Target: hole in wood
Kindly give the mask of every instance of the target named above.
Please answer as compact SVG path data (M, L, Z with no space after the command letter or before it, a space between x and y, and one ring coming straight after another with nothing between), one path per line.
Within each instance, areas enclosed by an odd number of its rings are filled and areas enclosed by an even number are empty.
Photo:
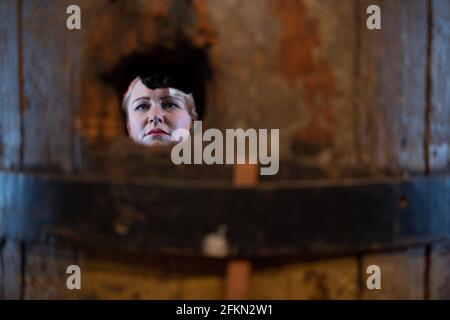
M183 86L192 90L199 118L203 119L206 96L206 87L208 82L211 78L211 71L206 49L193 47L192 45L183 42L170 48L161 46L157 46L145 52L136 52L128 56L123 57L108 73L101 75L102 80L114 87L121 105L123 96L131 82L138 76L142 77L152 73L155 73L167 75L174 79Z

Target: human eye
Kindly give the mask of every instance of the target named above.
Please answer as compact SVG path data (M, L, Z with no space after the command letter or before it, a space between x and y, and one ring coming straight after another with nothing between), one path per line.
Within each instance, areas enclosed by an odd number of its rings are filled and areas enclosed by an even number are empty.
M141 103L137 104L134 108L134 111L145 111L149 109L149 105L145 103Z
M170 101L165 101L167 102L162 102L161 106L162 106L163 109L171 109L180 108L180 107L177 103Z

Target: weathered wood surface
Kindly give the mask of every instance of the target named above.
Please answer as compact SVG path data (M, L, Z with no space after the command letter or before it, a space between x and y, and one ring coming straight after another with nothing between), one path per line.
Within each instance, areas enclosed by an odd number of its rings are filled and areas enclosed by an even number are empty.
M44 243L46 244L27 245L25 247L24 285L23 299L43 299L47 300L52 299L77 299L80 295L80 291L76 290L68 290L66 283L69 276L66 272L68 266L77 264L76 255L77 251L72 247L59 245L56 243Z
M48 7L45 0L41 0L23 5L23 54L25 111L24 116L24 164L26 169L73 170L94 173L111 174L117 167L105 170L115 157L108 150L109 142L123 135L124 129L116 88L103 78L124 59L139 50L161 44L169 48L187 40L192 46L205 50L214 69L215 77L207 86L210 90L205 98L209 104L205 119L210 126L221 127L249 126L282 128L281 158L293 157L301 167L310 168L311 176L338 176L354 164L356 159L352 117L338 116L342 114L353 114L352 94L354 90L353 63L355 38L354 29L354 10L352 2L340 3L336 1L286 1L279 3L254 1L238 7L230 3L196 1L184 2L155 1L150 4L140 2L74 1L82 7L82 31L69 31L64 27L66 14L60 14L68 3L62 2ZM341 30L340 37L330 36L337 27ZM275 16L270 25L265 19L268 15ZM274 113L272 106L276 104L281 109ZM233 36L234 31L241 34L240 40ZM243 110L239 105L253 105ZM290 175L285 166L284 178ZM341 20L352 22L342 26ZM50 93L50 87L59 97ZM164 33L152 32L163 29Z
M1 236L30 242L41 241L50 236L64 237L88 248L104 248L112 245L124 250L148 252L177 252L187 254L206 254L203 245L207 236L216 231L221 224L227 227L226 239L230 244L224 255L243 257L309 253L320 255L350 253L406 246L416 243L426 243L449 236L450 228L447 199L450 185L447 178L428 178L399 181L352 181L333 184L308 183L288 184L263 184L250 188L236 188L231 185L210 183L191 185L156 180L153 184L126 184L82 178L57 178L48 176L7 174L1 173L0 181L8 181L10 197L0 198L0 207L5 208L6 217ZM187 214L186 208L195 206L195 215ZM283 219L278 213L283 211Z
M422 173L429 148L431 167L447 166L448 153L446 147L446 68L441 67L446 61L447 18L444 1L434 1L434 22L432 60L433 106L430 118L431 124L426 124L427 1L324 1L249 1L241 5L231 2L172 2L164 0L147 2L71 1L82 8L82 30L70 31L65 28L67 0L47 6L48 0L23 2L22 10L24 111L23 124L23 156L25 169L78 171L109 175L121 175L139 177L139 170L127 168L127 155L115 157L116 148L109 148L112 141L124 135L124 128L116 86L104 78L133 53L149 50L156 45L175 48L182 40L206 52L214 75L208 83L206 120L211 127L268 127L281 128L281 155L283 162L277 178L289 179L301 177L331 177L409 173ZM7 133L15 137L2 144L4 150L11 150L12 155L2 159L11 167L20 149L20 124L18 100L7 104L12 110L2 123L8 126ZM370 31L365 28L366 8L370 4L379 4L382 10L382 31ZM11 57L10 68L16 68L18 57L16 43L20 38L17 31L8 34L7 56ZM2 24L18 29L17 24L7 22L19 15L9 14ZM427 125L431 127L430 146L426 145ZM16 8L18 2L6 1L1 5ZM20 99L7 93L2 99ZM19 72L8 72L8 76L18 76ZM133 152L131 148L124 148L122 153ZM229 180L230 175L218 175ZM268 24L266 17L274 17ZM240 108L249 104L253 108Z
M207 51L217 76L210 95L225 105L251 105L255 108L231 108L213 104L207 116L212 125L282 127L282 158L293 156L300 165L312 171L322 169L326 176L361 174L367 166L373 174L389 172L420 172L425 160L425 124L427 44L427 0L365 1L338 3L334 1L312 1L248 2L242 6L235 6L231 3L205 3L199 0L190 5L171 6L168 1L157 1L152 4L96 1L77 1L83 10L82 31L69 31L65 27L67 1L50 5L44 0L22 3L23 52L18 53L19 43L18 2L6 1L2 3L9 17L1 22L8 30L5 42L8 60L4 64L17 70L3 75L16 78L1 89L18 87L19 55L23 54L24 118L24 163L26 168L55 167L69 172L74 166L81 170L91 156L96 160L95 147L105 151L100 142L123 135L123 126L118 99L113 87L101 78L140 46L149 47L159 42L177 43L177 30L186 29L183 37ZM445 1L433 1L434 22L431 64L432 78L432 98L430 156L431 166L447 166L446 131L446 68L441 66L446 63L447 21ZM14 92L2 95L2 99L17 99L4 104L10 108L4 131L12 136L2 148L13 153L2 160L12 162L18 156L20 144L19 89ZM365 28L367 4L379 4L382 10L382 31L370 31ZM184 10L191 13L162 34L138 33L143 28L154 31L171 19L177 11ZM92 149L84 150L78 140L78 134L82 136L84 145L95 144ZM288 109L273 112L273 104ZM340 29L338 38L327 31ZM265 16L274 16L271 24L266 24ZM129 29L128 16L133 17L134 25ZM135 12L146 12L137 19L133 16ZM93 164L99 171L102 164ZM231 36L239 31L240 37ZM355 87L358 96L355 103Z
M224 299L226 295L225 260L168 256L152 256L132 255L121 252L85 252L76 257L72 255L73 250L54 249L48 246L29 246L26 251L26 264L23 288L21 279L20 245L11 244L2 257L9 260L8 265L3 264L2 280L4 284L2 293L6 299L20 299L22 289L26 299L179 299ZM424 299L428 285L431 299L448 299L450 273L448 272L449 258L448 242L434 245L431 257L430 269L426 269L426 255L423 247L411 248L409 250L365 255L360 266L356 257L349 257L308 261L289 259L254 260L252 273L249 279L249 298L256 299ZM82 290L67 291L65 269L75 260L82 269ZM381 290L369 290L366 286L366 267L374 264L381 267Z
M97 162L102 166L101 172L96 170L97 174L102 172L106 174L111 181L118 182L124 182L132 180L143 182L156 179L171 181L203 181L231 182L233 176L234 170L234 165L190 165L186 164L174 165L171 159L171 147L149 148L132 142L127 138L122 137L117 139L106 148L107 150L102 161ZM105 150L101 148L97 150ZM93 169L91 166L89 170Z
M430 263L429 278L429 298L432 299L446 300L450 300L450 243L448 240L440 243L437 243L432 246Z
M424 247L419 247L395 252L364 255L362 266L362 273L364 281L362 285L363 290L362 299L396 300L397 299L425 299L426 277L426 257ZM375 265L380 266L381 274L381 289L375 289L371 290L366 287L366 279L370 276L366 272L368 266Z
M0 2L0 110L1 114L0 119L0 169L20 169L21 126L20 86L19 75L20 69L19 32L19 23L20 19L18 9L18 2L14 0L5 0Z
M364 0L359 3L360 16L359 53L357 70L358 84L357 99L358 111L358 143L360 167L367 167L371 175L390 174L406 174L410 173L423 174L427 172L428 158L427 146L428 128L426 121L427 103L428 24L429 24L428 4L427 0L372 1ZM363 275L368 264L380 265L382 273L382 290L369 290L364 283L362 299L425 299L425 250L420 250L411 257L411 250L389 254L363 255ZM364 10L372 4L379 5L382 13L382 30L369 30L364 27L367 17ZM405 199L404 205L409 205Z
M81 57L82 46L79 40L80 33L76 31L69 31L66 26L66 8L75 2L67 0L63 1L39 0L35 1L23 1L22 9L23 49L23 81L24 111L22 120L24 129L23 144L23 166L26 170L55 171L71 172L74 167L74 153L75 145L74 124L75 112L79 106Z
M83 273L82 288L79 296L84 299L224 299L225 283L224 277L225 271L225 261L212 259L185 258L173 256L153 256L131 255L123 253L103 253L95 252L86 252L81 255L79 263Z
M301 300L310 299L319 299L323 300L332 299L358 299L359 295L359 274L358 265L356 257L345 257L347 258L327 259L316 261L303 262L295 261L272 260L255 262L251 279L251 299L297 299Z
M0 290L2 294L3 299L13 300L22 299L23 297L23 269L22 271L23 255L22 248L20 243L10 240L6 240L3 245L0 251L1 258L0 261L2 264L0 277L2 277Z
M206 8L217 37L210 50L215 82L214 101L208 119L220 127L280 128L280 158L293 161L305 176L338 176L356 161L353 131L353 108L352 97L354 90L353 63L355 38L354 27L355 15L352 1L303 1L291 0L285 1L254 0L243 3L228 1L206 2ZM289 167L283 166L278 176L289 177ZM337 28L340 36L335 37Z
M430 134L428 148L430 163L430 171L434 173L446 173L450 172L450 76L450 2L445 0L432 0L432 34L431 32L432 41L430 62L431 66L430 85L430 111L429 118Z
M358 144L361 166L368 166L370 172L375 175L390 172L395 174L412 173L423 174L425 167L425 154L424 154L426 94L427 39L428 17L426 0L361 0L359 4L361 15L359 37L360 45L358 75L357 83L359 84L358 97ZM370 5L379 5L382 12L382 29L373 31L365 28L367 16L364 11Z
M258 127L281 128L281 167L278 177L282 179L447 172L450 167L449 139L449 3L445 0L380 0L342 1L338 0L228 1L140 1L24 1L2 0L0 4L0 109L0 169L15 169L22 168L26 170L81 172L105 175L117 182L137 178L212 179L233 182L232 168L170 168L171 164L157 155L142 156L143 149L115 142L124 134L116 88L102 78L127 56L138 50L147 51L156 44L175 48L180 38L205 51L212 65L214 77L208 84L206 122L215 127ZM116 186L102 190L116 200L90 198L81 185L68 190L78 195L74 199L34 184L39 200L28 206L27 178L2 178L0 194L0 238L7 236L0 255L0 298L40 298L70 297L59 285L65 286L63 267L74 259L75 251L39 244L21 246L8 236L43 242L49 231L35 231L34 226L57 227L58 236L79 239L83 234L87 247L100 239L102 249L112 238L120 243L131 238L125 233L142 228L134 238L145 249L149 244L140 236L148 226L145 208L173 202L173 198L149 187L141 195L154 194L149 201L137 200L128 189ZM251 296L255 298L323 299L334 298L396 299L401 298L448 298L449 257L446 245L433 245L430 258L422 249L363 255L361 271L355 257L269 266L260 265L251 279ZM324 249L322 241L360 244L354 237L378 244L380 239L402 246L418 240L429 241L434 237L448 237L448 182L443 182L437 190L417 186L394 188L371 198L352 215L344 205L349 193L340 193L330 200L313 192L313 199L327 208L311 220L307 217L322 211L307 204L312 195L296 196L298 206L287 213L286 228L298 234L295 223L304 211L306 221L303 244L316 240L309 249L336 254L343 247ZM152 258L132 267L121 255L100 259L98 255L79 260L87 268L84 298L223 298L226 290L224 264L208 260L184 263L186 258ZM273 214L281 207L269 198L286 199L269 190L260 206L251 204L248 191L239 191L230 202L222 195L210 196L214 191L203 189L198 201L188 189L178 188L176 194L182 194L180 208L199 203L197 210L208 219L204 234L216 229L218 217L221 222L236 214L240 226L243 212L253 212L257 222L265 209ZM245 243L255 243L264 248L271 242L291 245L293 240L280 231L273 238L261 236L258 224L251 227L232 229L230 240ZM383 289L379 292L365 290L360 277L369 262L382 266ZM65 10L68 4L80 4L83 14L81 31L68 31L65 27ZM379 4L382 10L382 31L370 31L365 28L365 10L369 4ZM223 217L202 207L205 197L223 210ZM170 218L180 215L180 225L197 224L175 207ZM329 220L331 212L341 213L336 219L362 222L339 229L339 220ZM102 223L94 223L88 219L100 212ZM84 204L93 206L84 211L78 197L86 196ZM156 235L153 244L155 248L166 234ZM60 201L57 216L48 209ZM92 226L78 228L74 221L84 221ZM357 250L381 248L368 243ZM430 273L425 277L426 259L429 259ZM331 237L321 237L317 225ZM196 238L194 248L201 248L201 238ZM236 197L248 206L235 206ZM283 245L283 252L292 253L291 247ZM272 221L273 228L281 227L279 221ZM214 272L198 269L209 268L212 263ZM182 233L183 237L192 239L192 234Z
M450 2L443 0L434 0L430 2L431 6L431 10L430 37L431 37L429 79L430 101L428 118L429 124L429 139L428 144L429 170L431 174L448 173L450 168L450 96L449 92L450 84L450 59ZM427 294L429 299L441 299L446 300L450 299L450 252L448 240L432 245L429 259L428 290Z

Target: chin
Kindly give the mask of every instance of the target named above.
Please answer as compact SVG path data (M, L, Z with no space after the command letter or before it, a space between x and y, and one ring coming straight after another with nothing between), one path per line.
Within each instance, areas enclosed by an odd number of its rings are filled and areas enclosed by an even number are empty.
M145 143L145 145L150 147L159 146L167 146L171 144L171 141L153 141Z
M150 147L157 146L165 146L169 145L173 143L170 139L157 139L151 138L153 139L145 139L140 142L142 144Z

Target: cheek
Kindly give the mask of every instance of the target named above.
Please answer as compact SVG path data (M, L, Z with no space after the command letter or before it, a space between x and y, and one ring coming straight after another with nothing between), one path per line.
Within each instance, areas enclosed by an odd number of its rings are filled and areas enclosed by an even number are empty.
M170 127L173 130L181 128L188 129L189 131L191 124L192 120L190 116L187 112L183 111L179 112L173 113L167 116L167 123Z
M145 117L139 115L133 114L131 114L128 119L128 127L129 133L131 136L135 136L139 135L144 128L145 126Z

